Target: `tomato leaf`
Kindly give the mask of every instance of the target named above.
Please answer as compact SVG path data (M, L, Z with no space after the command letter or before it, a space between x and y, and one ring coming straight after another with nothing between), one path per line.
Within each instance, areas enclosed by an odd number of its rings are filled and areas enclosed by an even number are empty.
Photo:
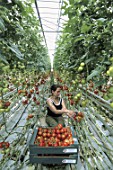
M93 78L93 77L98 75L99 73L100 72L96 70L92 70L94 71L87 77L87 81L88 81Z
M95 76L99 76L99 74L103 71L105 67L103 66L99 66L94 70L93 70L91 74L87 77L87 81L88 81L94 77Z
M0 51L0 60L7 64L8 64L7 60L6 60L5 56L2 55Z
M100 86L104 84L105 82L105 80L98 80L100 81L95 81L95 88Z
M106 19L104 18L100 18L96 20L102 22L106 21Z
M85 38L84 37L81 33L81 35L75 38L74 43L75 43Z
M95 57L91 57L93 58L90 58L86 60L85 59L85 64L88 64L90 61L95 60Z
M89 31L90 30L90 26L89 26L85 23L84 22L81 28L81 33L85 33Z
M23 55L18 48L18 46L10 43L11 46L8 46L11 50L12 51L15 53L18 58L22 60L23 58L22 59Z
M111 45L113 48L113 38L111 41Z
M5 27L4 22L2 18L0 18L0 29L1 31L5 31Z

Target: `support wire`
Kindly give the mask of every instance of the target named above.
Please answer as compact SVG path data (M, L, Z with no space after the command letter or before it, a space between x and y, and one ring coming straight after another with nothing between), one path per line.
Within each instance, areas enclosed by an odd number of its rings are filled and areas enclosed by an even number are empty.
M44 32L41 20L40 13L38 7L37 1L35 0L35 4L37 12L39 19L42 31L45 42L47 48L47 44Z

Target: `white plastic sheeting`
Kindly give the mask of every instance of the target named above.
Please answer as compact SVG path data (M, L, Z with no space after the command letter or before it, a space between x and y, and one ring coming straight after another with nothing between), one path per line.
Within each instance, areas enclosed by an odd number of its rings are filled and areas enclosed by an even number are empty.
M63 5L63 0L35 0L34 9L37 16L40 20L42 25L42 31L44 39L44 44L47 46L49 55L51 60L52 65L53 64L54 54L56 46L56 41L58 40L59 36L61 33L63 29L63 25L66 21L67 22L68 17L67 16L63 16L63 10L61 9ZM39 11L39 16L38 14Z

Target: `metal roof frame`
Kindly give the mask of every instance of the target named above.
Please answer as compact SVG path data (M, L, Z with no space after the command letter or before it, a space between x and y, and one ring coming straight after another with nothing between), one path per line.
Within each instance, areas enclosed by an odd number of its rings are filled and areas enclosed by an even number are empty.
M64 23L67 21L64 18L63 20L62 11L63 0L45 0L35 0L35 5L39 20L45 44L48 50L48 54L50 52L53 58L56 47L56 42L59 36L63 31L62 32L63 28L62 23ZM53 49L53 53L52 51ZM61 21L62 19L62 22Z

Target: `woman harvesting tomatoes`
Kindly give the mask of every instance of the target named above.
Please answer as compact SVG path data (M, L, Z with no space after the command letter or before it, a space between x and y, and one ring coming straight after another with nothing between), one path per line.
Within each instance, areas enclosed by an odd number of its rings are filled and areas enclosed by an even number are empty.
M75 113L73 112L75 111L69 110L66 108L64 100L60 97L60 93L61 87L60 85L55 85L55 84L51 86L51 95L47 100L47 112L46 121L48 125L53 127L59 125L57 124L62 124L64 127L64 120L62 116L64 114L68 114L66 115L70 116Z

